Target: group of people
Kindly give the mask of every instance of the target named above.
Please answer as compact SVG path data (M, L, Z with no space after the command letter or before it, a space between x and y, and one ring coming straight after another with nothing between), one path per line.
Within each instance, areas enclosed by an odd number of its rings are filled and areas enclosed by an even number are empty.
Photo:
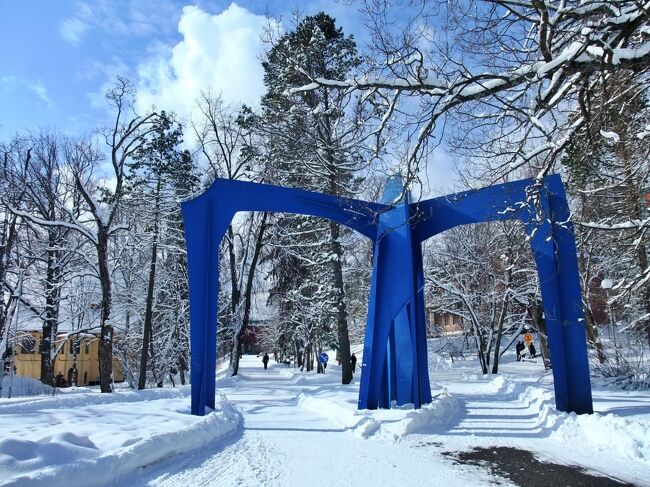
M353 352L350 358L350 362L352 369L353 375L356 371L356 369L357 357L356 356ZM268 353L265 353L262 359L263 365L266 371L268 367L268 363L270 359ZM274 353L274 354L276 362L278 361L277 352Z
M525 349L528 348L529 358L536 358L536 350L532 341L530 343L527 348L523 341L519 340L516 345L517 361L521 361L525 354Z

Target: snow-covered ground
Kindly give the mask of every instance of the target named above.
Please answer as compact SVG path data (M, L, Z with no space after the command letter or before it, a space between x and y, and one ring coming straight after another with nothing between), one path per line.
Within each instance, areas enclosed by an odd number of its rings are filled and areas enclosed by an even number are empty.
M457 464L443 452L465 451L473 447L509 446L534 451L540 459L572 465L638 485L650 485L650 392L628 392L594 388L595 414L584 417L555 412L551 376L539 363L513 362L508 355L497 376L482 376L474 360L451 363L430 352L430 369L434 402L419 410L406 407L382 411L356 411L358 383L342 387L338 367L330 364L326 374L304 374L275 363L265 372L258 356L244 356L239 377L229 378L221 373L217 386L223 395L218 398L218 410L202 418L189 415L189 387L120 392L112 395L81 392L0 401L0 481L5 485L185 485L243 486L304 484L355 485L401 485L421 482L431 485L495 485L488 468Z

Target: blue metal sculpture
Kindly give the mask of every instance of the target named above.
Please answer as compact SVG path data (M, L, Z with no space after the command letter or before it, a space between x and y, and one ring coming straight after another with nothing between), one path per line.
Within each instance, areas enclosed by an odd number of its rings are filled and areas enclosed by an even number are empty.
M557 410L581 414L593 412L584 323L575 245L566 197L560 177L552 174L541 181L529 179L412 203L408 193L398 201L404 191L399 177L390 179L381 204L292 189L246 182L218 179L200 196L182 204L187 245L190 294L192 414L203 415L206 407L215 408L215 380L219 245L235 213L239 211L269 211L295 213L327 218L350 228L373 240L375 246L373 271L359 397L359 409L390 408L394 400L398 406L412 402L416 408L432 400L428 375L421 242L457 225L519 218L526 227L537 266L552 362Z

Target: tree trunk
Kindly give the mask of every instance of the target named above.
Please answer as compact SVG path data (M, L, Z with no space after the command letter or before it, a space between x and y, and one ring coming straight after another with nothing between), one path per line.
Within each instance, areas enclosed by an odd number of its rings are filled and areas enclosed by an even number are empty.
M101 311L101 324L99 346L99 359L100 389L102 393L108 393L112 392L112 380L113 342L114 326L109 322L112 296L110 274L108 266L108 229L101 224L98 229L97 236L98 243L97 247L99 275L102 294Z
M497 324L497 336L495 342L495 346L493 360L492 371L493 375L498 373L498 369L500 357L500 348L503 332L503 328L509 304L509 299L510 285L512 277L511 252L509 248L507 255L505 274L504 272L505 284L504 295L502 301L502 305Z
M589 251L583 243L583 247L578 257L579 270L584 279L583 293L584 311L586 325L587 339L590 346L596 350L599 363L604 363L606 359L603 348L602 342L600 341L598 329L590 305L590 288L589 283L591 280L591 274L590 269L587 263L588 261L585 257L584 253ZM585 195L581 193L581 206L584 210L587 204ZM580 218L584 220L584 215Z
M59 256L60 252L56 249L58 242L55 234L55 230L50 230L48 234L47 267L46 275L45 304L45 319L42 326L42 337L39 349L41 357L41 382L50 385L54 386L54 361L56 356L55 347L55 343L58 330L58 321L61 285L60 280Z
M181 385L185 385L185 372L187 365L183 355L179 355L178 360L179 372Z
M230 357L230 366L232 373L232 377L238 373L239 360L241 349L241 343L240 328L236 329L237 312L241 298L238 283L236 254L235 256L234 234L231 223L227 228L228 240L227 244L230 268L231 294L231 309L230 318L233 329L233 342ZM241 323L238 325L241 327Z
M3 233L2 235L3 241L0 242L0 287L2 287L5 280L11 253L17 234L16 230L17 222L17 216L13 215L9 218L9 213L5 209L5 219L3 223ZM9 308L9 302L5 303L5 293L0 291L0 337L4 336L7 320L7 315Z
M159 227L159 219L160 193L162 181L162 177L158 177L155 199L154 224L153 238L149 277L146 300L145 318L144 323L142 344L138 386L139 390L146 388L146 377L148 357L152 350L153 345L152 340L153 333L152 328L153 306L154 291L157 261L157 250Z
M488 368L489 366L488 359L485 352L485 348L484 337L481 335L477 337L478 352L478 356L482 371L483 374L488 374Z
M129 360L129 352L127 351L122 364L123 369L126 379L129 383L129 385L132 389L136 387L137 380L131 366L131 360ZM125 315L124 330L124 334L122 338L123 339L129 335L130 331L130 327L131 311L127 308Z
M18 234L18 216L12 213L10 213L6 207L4 209L4 219L2 225L2 233L0 237L0 338L4 336L11 299L5 304L5 295L3 287L10 260L10 256ZM30 147L27 151L22 168L23 175L27 173L31 160L33 148ZM9 153L5 152L2 169L3 177L7 176ZM23 189L18 197L17 203L22 200L26 190Z
M311 343L306 347L305 352L305 368L307 372L309 372L313 370L313 363L312 350L313 346Z
M598 361L602 364L605 363L606 359L603 348L603 345L599 337L598 329L593 314L591 310L588 306L584 306L584 311L586 326L587 335L587 339L589 343L596 351Z
M341 384L349 384L352 380L352 366L350 362L351 355L347 315L344 298L345 298L342 264L342 249L339 241L340 233L340 228L338 224L334 222L330 222L330 243L332 251L335 257L332 261L332 267L334 279L334 288L336 291L337 327L338 341L340 358L342 365L342 371Z
M234 236L232 228L232 225L229 225L227 230L228 236L228 245L227 245L229 257L231 278L231 312L233 317L240 302L240 291L238 287L238 279L236 265L237 267L234 245Z
M474 321L472 321L473 331L474 336L477 347L477 353L479 361L483 374L488 374L488 361L486 357L485 350L484 336L482 335L478 326Z
M323 352L321 343L319 341L316 351L316 359L317 373L324 373L324 369L323 365L320 360L320 357Z
M500 355L500 348L503 332L503 328L507 311L509 301L508 296L507 289L504 297L500 314L498 319L497 328L497 334L495 342L493 359L492 370L492 374L497 374L498 370Z

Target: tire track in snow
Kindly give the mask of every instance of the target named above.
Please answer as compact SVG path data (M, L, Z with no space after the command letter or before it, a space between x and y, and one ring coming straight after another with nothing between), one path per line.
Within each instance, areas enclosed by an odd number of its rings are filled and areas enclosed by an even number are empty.
M212 486L217 487L239 485L250 485L254 482L261 484L270 483L279 478L282 473L282 461L279 452L275 451L270 455L268 447L261 438L245 438L228 446L221 451L209 454L206 460L195 467L170 475L165 475L152 481L150 485L157 485L163 487L176 487L180 485L191 486Z

